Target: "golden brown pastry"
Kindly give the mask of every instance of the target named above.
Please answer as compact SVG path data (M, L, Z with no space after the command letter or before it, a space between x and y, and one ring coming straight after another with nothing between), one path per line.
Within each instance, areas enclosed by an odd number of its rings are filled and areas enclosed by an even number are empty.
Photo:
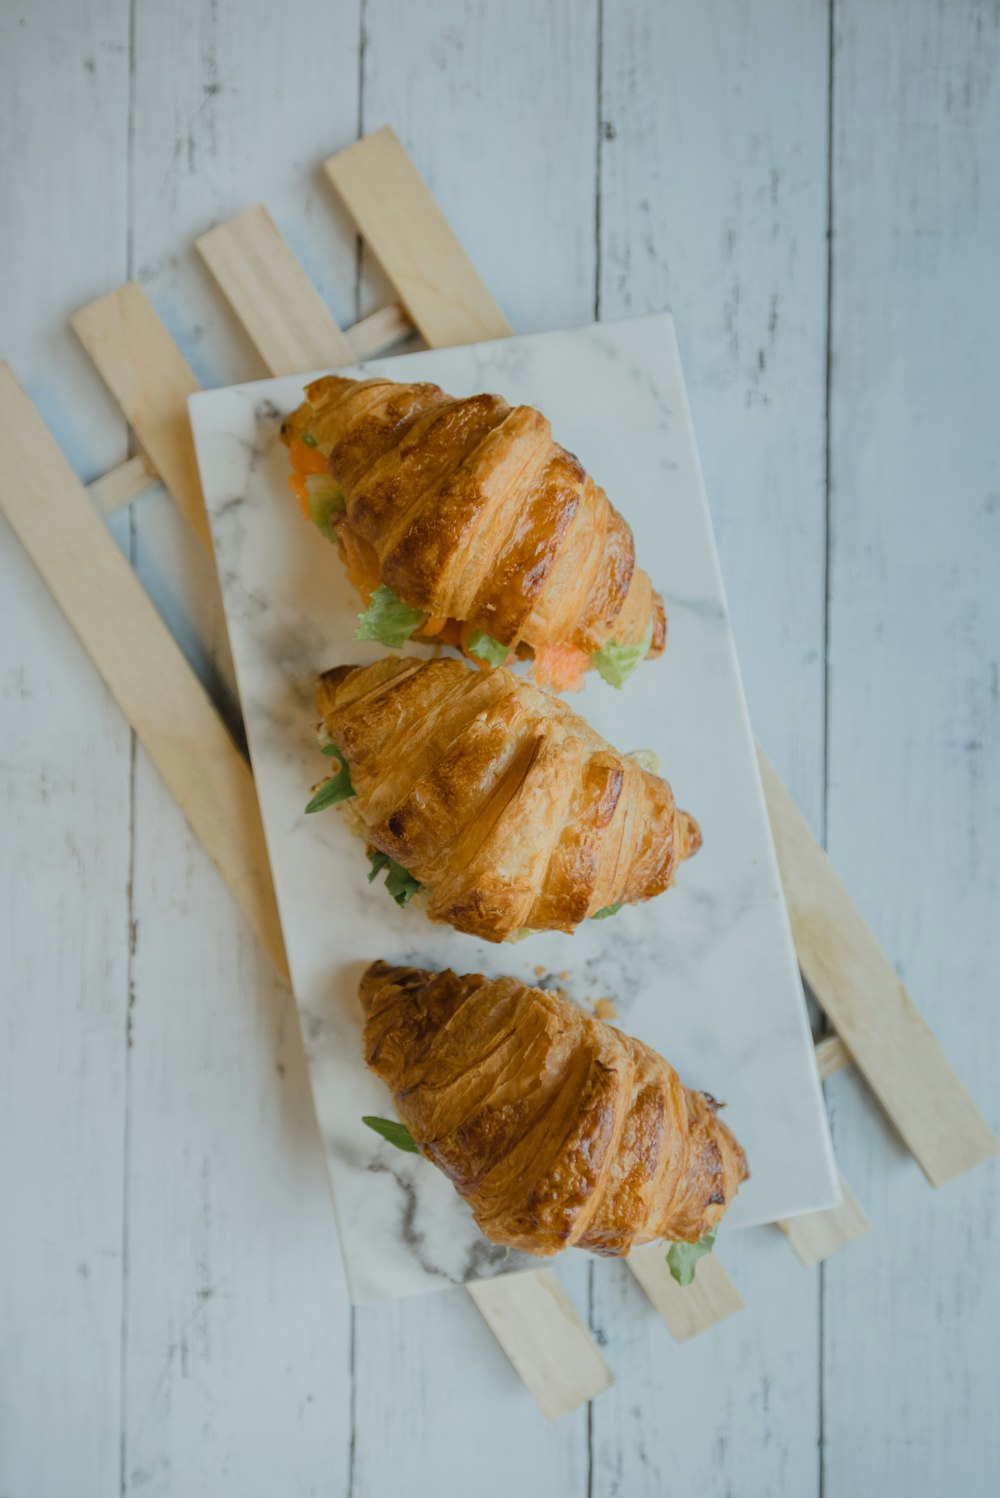
M636 1244L659 1238L696 1243L716 1226L748 1172L744 1152L718 1115L714 1098L683 1086L669 1063L641 1042L585 1014L569 1000L509 978L464 977L375 962L360 981L366 1062L391 1088L398 1112L422 1154L442 1170L469 1205L482 1232L495 1243L546 1256L575 1245L605 1256L624 1255Z
M554 442L548 420L533 407L511 407L497 394L455 400L435 385L326 376L306 387L306 401L287 420L282 431L295 469L289 481L308 515L338 541L344 564L366 605L382 586L412 610L408 632L418 639L439 639L495 666L510 649L533 655L535 680L558 691L577 686L592 663L617 686L643 656L661 654L667 633L663 603L645 571L636 568L633 537L629 526L573 455Z
M327 739L347 765L354 794L348 803L371 845L412 875L428 891L428 916L486 940L499 941L524 930L571 930L581 921L618 904L644 901L668 888L680 863L701 845L697 822L677 808L669 784L608 744L565 704L504 668L475 674L456 659L425 661L390 656L366 668L341 667L320 677L317 701Z

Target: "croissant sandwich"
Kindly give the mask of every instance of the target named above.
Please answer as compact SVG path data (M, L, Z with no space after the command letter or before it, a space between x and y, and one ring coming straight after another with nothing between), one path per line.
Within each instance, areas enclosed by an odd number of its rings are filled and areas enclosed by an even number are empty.
M447 1174L489 1240L542 1256L575 1245L604 1256L626 1255L633 1245L659 1238L694 1244L713 1230L748 1174L744 1151L718 1116L718 1105L710 1095L684 1087L670 1065L647 1045L586 1014L567 999L508 977L494 979L373 963L360 982L366 1062L391 1088L397 1109L419 1151Z
M475 674L454 658L425 661L388 656L365 668L344 666L323 674L318 685L321 742L340 768L312 797L310 811L340 800L374 851L372 875L389 865L388 887L402 905L416 888L426 888L428 916L491 942L530 930L571 930L581 921L657 895L670 885L680 862L701 845L698 823L677 808L669 784L608 744L564 703L504 668Z
M535 681L556 691L577 687L591 665L618 687L643 657L661 654L667 633L663 603L644 571L636 568L632 530L574 456L554 442L548 420L531 406L511 407L497 394L455 400L433 384L327 376L306 387L306 400L282 427L293 467L289 482L307 515L338 546L348 574L367 606L357 635L397 648L409 637L453 644L484 665L502 664L512 652L533 657Z

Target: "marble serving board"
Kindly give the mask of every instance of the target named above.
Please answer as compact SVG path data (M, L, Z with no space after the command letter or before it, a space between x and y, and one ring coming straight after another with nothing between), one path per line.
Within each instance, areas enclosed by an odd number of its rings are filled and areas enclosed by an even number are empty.
M622 692L591 675L571 704L620 749L653 748L682 805L700 819L705 844L665 896L577 930L495 946L433 924L415 906L400 911L380 882L369 884L364 849L334 810L304 816L311 786L328 772L315 740L314 676L326 666L374 661L383 649L353 640L359 606L332 546L303 521L286 485L287 456L278 434L282 418L300 402L304 377L284 377L192 396L191 415L251 754L352 1296L356 1302L416 1293L523 1268L537 1261L492 1247L443 1176L421 1158L400 1153L361 1125L362 1114L394 1115L391 1095L363 1065L357 979L372 958L518 977L564 990L584 1007L610 997L621 1025L660 1050L687 1081L727 1101L726 1117L746 1148L752 1173L726 1217L726 1229L835 1206L839 1193L823 1101L761 787L671 317L659 316L372 361L352 372L436 382L457 396L491 390L546 411L558 441L575 452L633 526L638 556L665 597L669 623L667 654L642 665Z

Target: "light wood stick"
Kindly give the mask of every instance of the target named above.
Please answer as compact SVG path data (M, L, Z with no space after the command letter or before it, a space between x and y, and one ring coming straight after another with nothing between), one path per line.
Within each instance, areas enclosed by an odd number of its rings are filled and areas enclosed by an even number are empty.
M883 953L785 787L763 754L758 750L763 781L800 969L859 1069L932 1184L939 1186L997 1154L1000 1146L911 999L887 956Z
M473 1282L466 1289L548 1421L556 1421L609 1388L614 1380L601 1352L554 1271L546 1269Z
M693 1282L686 1286L679 1285L672 1276L666 1259L667 1247L664 1243L649 1243L633 1250L625 1261L676 1341L686 1341L743 1308L744 1303L715 1252L704 1255L697 1263Z
M215 709L29 398L7 365L0 365L0 507L82 642L109 689L282 975L287 978L287 966L252 775Z
M817 1065L821 1080L825 1080L840 1070L850 1066L852 1062L852 1058L838 1035L831 1033L818 1041L815 1046Z
M272 375L284 375L353 364L354 351L264 206L256 205L198 237L196 247Z
M840 1206L824 1211L800 1215L777 1223L804 1266L810 1267L820 1262L854 1241L869 1230L869 1220L841 1173L840 1182L843 1199Z
M358 360L372 358L386 352L415 332L414 326L400 303L392 302L365 317L348 329L345 334Z
M438 348L509 336L513 331L472 264L391 127L386 126L327 159L325 167L328 176L389 279L412 320L431 347Z
M141 288L131 281L118 290L86 306L72 316L71 324L118 402L129 423L179 508L209 551L211 543L187 412L187 398L199 388L195 377Z
M161 481L153 463L145 453L139 453L118 465L87 485L88 492L99 510L106 515L126 506L139 496L157 486Z

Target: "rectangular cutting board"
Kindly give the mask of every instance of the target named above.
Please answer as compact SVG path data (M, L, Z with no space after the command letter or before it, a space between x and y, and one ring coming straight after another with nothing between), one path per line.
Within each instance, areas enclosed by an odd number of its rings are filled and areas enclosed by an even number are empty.
M536 1261L492 1247L444 1177L421 1158L400 1153L361 1125L362 1114L394 1115L391 1096L363 1065L357 979L372 958L496 974L563 989L584 1007L610 997L621 1025L661 1051L687 1082L727 1101L726 1118L746 1148L752 1173L725 1219L726 1230L830 1207L840 1200L832 1148L729 621L672 320L663 315L372 361L347 372L435 382L457 397L489 390L545 411L557 440L576 454L634 528L637 557L665 598L669 624L666 655L643 664L620 692L592 674L569 703L621 750L654 749L681 805L700 819L705 843L665 896L566 934L543 934L498 947L433 924L415 907L400 911L379 882L368 884L365 851L334 810L304 816L311 786L328 771L315 739L314 677L329 665L373 662L384 650L353 639L359 605L332 546L302 519L286 484L288 457L279 437L280 420L300 402L305 377L285 377L194 395L190 409L251 755L350 1285L354 1302L407 1295L528 1267Z

